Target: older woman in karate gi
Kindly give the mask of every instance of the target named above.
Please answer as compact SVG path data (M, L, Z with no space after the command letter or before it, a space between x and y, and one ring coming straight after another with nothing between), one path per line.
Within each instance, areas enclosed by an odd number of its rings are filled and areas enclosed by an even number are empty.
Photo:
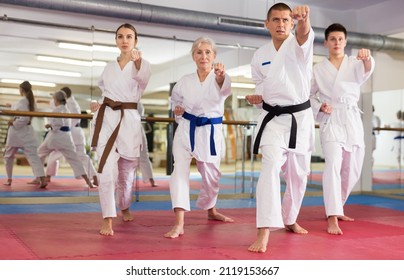
M9 125L5 150L4 155L6 172L8 179L5 185L11 185L12 181L13 164L14 164L15 155L19 149L23 149L24 154L30 165L36 178L39 178L38 183L42 189L46 186L45 174L43 165L37 153L38 143L38 139L36 138L34 130L31 124L31 117L17 116L13 120L9 121ZM19 85L20 95L24 97L17 103L13 109L17 111L35 111L35 101L31 84L27 81L25 81Z
M346 55L344 50L347 42L347 33L345 27L340 24L332 24L325 31L325 40L324 45L329 49L329 58L314 66L311 94L312 107L316 118L320 125L320 136L325 162L323 177L323 190L325 209L328 221L328 233L337 235L344 234L338 224L338 219L349 221L354 219L344 215L343 207L349 195L360 177L365 152L364 135L361 112L357 104L361 94L360 87L372 74L374 67L374 61L368 49L360 49L356 57Z
M67 118L48 118L49 123L45 125L45 128L50 129L49 133L47 134L43 143L38 147L38 155L44 163L45 158L53 151L59 151L65 158L71 167L76 178L83 178L89 187L93 187L86 173L82 163L77 156L71 134L71 119ZM58 91L53 94L53 99L55 106L52 112L59 113L70 113L65 105L67 98L65 91Z
M71 119L71 133L77 156L82 162L85 169L86 173L89 177L93 179L93 185L98 185L97 173L92 162L90 156L86 153L85 142L85 138L83 130L80 126L80 119ZM47 170L46 168L47 181L49 182L52 176L56 176L59 165L59 161L62 157L62 154L58 151L53 151L49 156L47 162ZM71 89L68 87L63 87L61 90L65 92L67 96L67 101L66 106L70 113L75 114L81 114L81 109L78 103L72 95Z
M178 126L176 130L173 143L174 169L170 179L170 193L176 220L172 229L163 236L170 238L177 238L184 233L184 220L185 212L190 210L190 187L189 183L190 165L192 158L196 159L197 168L202 177L202 186L196 203L197 207L208 211L208 219L230 222L234 221L218 212L215 207L219 190L220 168L221 155L223 151L222 144L222 119L224 112L224 102L231 93L231 78L226 74L224 64L213 62L216 57L216 49L214 41L209 38L198 38L192 45L192 57L197 67L196 73L185 75L175 85L172 92L171 102Z
M121 53L117 60L107 64L101 76L98 84L102 92L102 104L92 103L91 108L92 112L98 110L93 119L94 128L91 146L96 147L96 151L99 157L99 167L98 171L100 204L101 204L103 220L100 232L101 235L110 236L114 234L112 226L112 219L117 216L116 207L116 200L125 221L134 220L129 209L132 199L132 188L135 172L139 162L140 152L142 148L142 133L141 118L136 106L148 83L151 73L149 62L142 58L141 52L135 49L138 40L136 29L131 25L126 23L119 26L116 32L116 44ZM115 200L115 192L117 197Z

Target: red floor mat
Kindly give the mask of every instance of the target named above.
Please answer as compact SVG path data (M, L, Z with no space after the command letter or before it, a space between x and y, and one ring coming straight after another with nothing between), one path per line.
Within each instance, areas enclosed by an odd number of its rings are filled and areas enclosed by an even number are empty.
M268 252L264 254L251 253L246 250L256 236L255 221L255 209L222 209L223 213L235 218L235 223L223 223L207 220L205 211L192 211L186 214L186 223L185 234L177 239L166 239L162 235L171 228L174 218L171 211L146 211L134 213L135 221L127 223L122 222L119 217L114 220L115 237L105 237L98 234L101 218L99 213L49 214L14 214L0 215L0 259L23 260L35 259L74 260L80 259L91 260L201 260L260 260L267 259L290 260L379 260L404 260L404 212L361 205L346 205L346 213L356 218L356 222L340 222L345 235L333 236L326 233L326 222L322 206L302 207L299 223L310 231L308 235L298 235L281 230L271 233Z

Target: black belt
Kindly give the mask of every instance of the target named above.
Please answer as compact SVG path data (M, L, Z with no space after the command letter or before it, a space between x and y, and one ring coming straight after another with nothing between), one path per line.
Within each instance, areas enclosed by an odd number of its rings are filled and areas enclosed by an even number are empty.
M278 105L272 106L264 102L263 103L263 109L268 112L264 118L261 125L256 137L254 145L253 153L258 155L258 151L263 131L267 123L272 120L276 116L284 114L291 114L292 118L291 125L291 130L289 142L289 148L293 149L296 148L297 123L293 113L305 110L310 108L310 99L305 102L300 104L288 106L283 107Z
M61 128L60 126L60 130L64 132L69 132L70 131L70 127L66 126L62 126Z

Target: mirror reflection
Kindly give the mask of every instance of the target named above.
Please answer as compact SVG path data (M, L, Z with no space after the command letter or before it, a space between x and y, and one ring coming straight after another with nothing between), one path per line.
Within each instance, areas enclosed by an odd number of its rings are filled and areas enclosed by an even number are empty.
M120 52L113 44L116 30L99 30L95 27L58 25L48 23L9 19L0 23L2 77L0 81L0 104L2 109L14 109L21 97L18 88L23 81L29 81L32 85L37 112L52 112L52 100L54 93L67 86L71 91L71 95L77 102L83 115L90 114L90 102L100 98L100 91L97 85L100 76L107 62L116 59ZM147 188L157 185L167 190L167 186L158 185L159 177L165 179L170 173L168 154L168 128L173 125L172 121L166 121L169 116L169 97L170 85L186 73L194 71L195 65L190 54L192 41L173 37L168 38L139 34L138 48L152 65L152 76L142 98L144 125L150 162L153 169L154 185L148 177L139 170L135 184L140 188ZM257 111L246 103L242 97L254 88L249 75L249 62L255 49L238 45L230 45L217 43L218 59L222 60L235 83L232 90L233 94L225 103L225 118L234 123L223 126L226 138L226 150L222 164L223 181L232 186L231 192L240 193L251 192L252 182L251 171L253 163L248 149L254 127L250 125L242 125L236 122L252 120ZM29 184L37 180L25 155L22 149L15 155L12 186L1 185L0 190L6 196L97 196L97 190L88 187L85 181L75 179L74 172L64 156L51 164L49 157L45 161L45 171L48 178L48 185L42 189L40 184ZM91 162L82 161L92 183L97 183L93 180L91 164L96 167L98 161L97 154L90 149L90 118L83 117L78 124L84 134L86 156L91 157ZM30 124L34 130L39 144L43 142L48 129L44 126L49 122L49 118L38 116L32 118ZM4 150L8 122L13 116L1 116L1 149ZM5 166L0 177L6 179ZM198 175L193 175L198 185ZM193 163L192 167L195 172L197 167ZM156 118L151 121L145 118Z

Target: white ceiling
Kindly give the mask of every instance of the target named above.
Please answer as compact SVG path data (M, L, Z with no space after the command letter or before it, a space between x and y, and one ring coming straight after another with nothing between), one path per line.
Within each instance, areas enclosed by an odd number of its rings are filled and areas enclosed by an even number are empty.
M107 61L115 59L118 53L90 52L74 51L58 48L56 41L71 41L91 44L91 42L114 45L114 29L127 20L77 14L2 4L0 0L0 14L13 19L8 21L0 21L0 79L8 78L35 81L51 81L57 84L56 88L47 89L38 87L37 94L42 92L46 95L65 85L71 86L74 92L83 99L97 98L99 94L96 84L103 67L85 67L38 61L35 55L45 55L86 60L102 60ZM227 67L242 71L241 65L248 64L254 47L260 46L267 39L262 37L223 33L217 31L199 30L181 27L162 25L140 22L135 24L140 34L138 47L142 50L143 56L153 64L153 75L147 90L147 94L159 92L187 72L193 71L194 66L189 54L192 40L201 35L208 34L224 47L219 47L219 56L226 61ZM342 22L352 31L364 33L390 35L403 38L400 33L404 32L404 24L400 11L404 11L404 1L350 0L298 0L286 2L293 7L298 3L310 4L312 24L316 27L323 27L333 22ZM194 0L190 1L146 0L133 2L177 8L256 19L263 19L268 8L276 1L254 0ZM24 73L16 70L20 66L30 66L80 72L83 77L73 78ZM97 29L104 29L112 32L96 32L35 24L16 23L14 19L38 21L47 23L82 27L90 29L92 25ZM237 44L253 48L249 50L232 48ZM11 87L14 85L0 83L0 87ZM163 37L168 39L160 39L155 37Z

